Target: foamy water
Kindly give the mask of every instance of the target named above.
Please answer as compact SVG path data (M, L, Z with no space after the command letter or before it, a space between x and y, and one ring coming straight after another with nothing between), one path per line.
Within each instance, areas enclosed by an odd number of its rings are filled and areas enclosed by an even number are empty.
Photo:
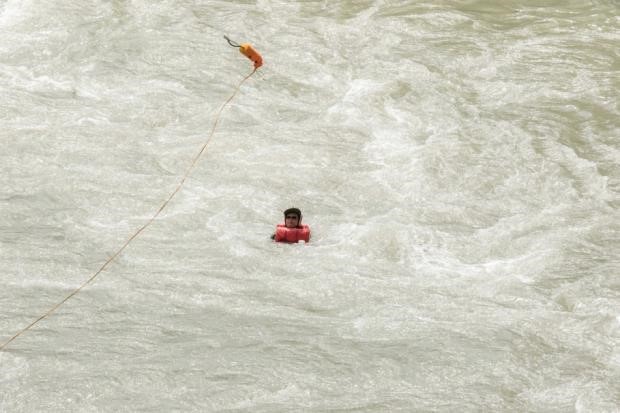
M404 2L208 2L0 1L1 184L0 209L0 343L9 339L81 285L152 215L175 188L210 132L217 112L252 65L221 37L254 44L266 62L244 85L224 113L209 147L184 187L164 211L95 281L0 352L0 412L133 411L363 412L462 411L618 412L620 404L620 170L619 77L620 9L616 1L548 2L542 7L484 1ZM300 207L314 234L308 245L275 245L268 237L289 206Z

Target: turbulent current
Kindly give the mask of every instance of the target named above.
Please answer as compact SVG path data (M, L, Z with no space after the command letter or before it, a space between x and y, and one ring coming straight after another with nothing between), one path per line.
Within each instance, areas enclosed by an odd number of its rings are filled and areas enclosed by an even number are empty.
M620 406L620 5L617 1L363 0L358 1L54 0L0 0L0 343L4 343L80 287L139 228L147 222L176 187L207 138L221 106L253 66L222 37L252 44L263 56L264 66L245 82L221 116L211 143L181 190L154 221L94 281L0 351L0 412L619 412ZM309 244L285 245L269 240L285 208L300 207L313 234Z

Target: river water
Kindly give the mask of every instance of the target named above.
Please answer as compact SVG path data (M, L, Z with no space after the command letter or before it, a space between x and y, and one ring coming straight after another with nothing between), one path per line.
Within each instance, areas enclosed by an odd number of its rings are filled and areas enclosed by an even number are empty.
M79 287L152 215L175 188L210 132L217 112L252 65L222 38L252 43L266 61L223 112L212 142L184 186L159 217L92 283L0 351L0 412L173 412L413 412L417 411L618 412L620 408L620 4L616 1L450 1L244 1L0 0L0 189L0 342L5 342ZM309 245L273 244L268 237L289 206L300 207L313 232Z

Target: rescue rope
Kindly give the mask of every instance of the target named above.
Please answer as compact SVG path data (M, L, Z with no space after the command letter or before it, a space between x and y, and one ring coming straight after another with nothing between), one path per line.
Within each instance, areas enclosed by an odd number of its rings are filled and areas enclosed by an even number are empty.
M262 57L253 49L247 44L234 46L240 48L241 53L245 55L254 62L254 67L253 71L242 79L237 85L234 91L230 96L223 104L216 115L213 125L207 139L196 156L194 158L177 186L152 217L128 238L122 246L86 281L49 310L27 326L14 335L0 346L0 351L3 351L5 347L21 335L32 328L39 322L54 313L57 309L87 286L111 264L139 234L143 232L160 214L181 189L192 171L205 151L213 136L217 127L221 115L226 106L231 102L238 92L245 81L251 77L262 64ZM243 46L249 46L255 56L250 56L244 51ZM258 66L257 61L252 58L256 56L261 59ZM227 41L232 45L232 43L228 37L224 36Z
M226 36L223 37L226 39L230 46L237 48L241 47L242 46L233 41L229 38Z

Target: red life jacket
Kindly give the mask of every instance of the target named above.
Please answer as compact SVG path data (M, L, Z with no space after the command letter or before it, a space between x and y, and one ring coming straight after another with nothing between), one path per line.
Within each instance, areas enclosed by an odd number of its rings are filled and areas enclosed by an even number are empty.
M308 225L302 225L295 228L288 228L283 224L278 224L276 229L275 236L274 240L277 242L296 243L302 240L309 243L310 235L310 229Z

